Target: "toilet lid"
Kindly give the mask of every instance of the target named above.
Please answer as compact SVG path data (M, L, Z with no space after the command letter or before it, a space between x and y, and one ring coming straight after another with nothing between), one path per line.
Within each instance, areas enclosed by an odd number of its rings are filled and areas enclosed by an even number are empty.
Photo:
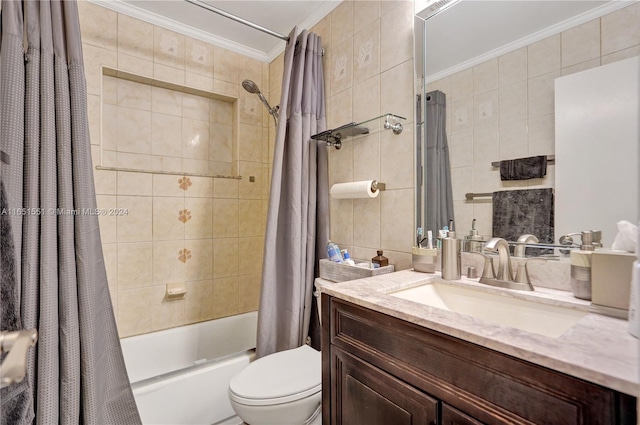
M255 361L231 379L229 387L230 398L239 403L249 405L258 405L277 404L295 401L304 398L321 391L321 353L306 345L298 348L284 351L266 356Z

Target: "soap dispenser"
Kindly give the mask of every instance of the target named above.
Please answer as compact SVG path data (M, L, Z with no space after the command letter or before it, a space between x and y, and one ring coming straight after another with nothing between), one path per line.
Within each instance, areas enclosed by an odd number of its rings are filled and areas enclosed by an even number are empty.
M372 258L372 263L377 264L378 264L378 267L384 267L389 265L388 258L383 256L383 252L382 250L378 250L377 252L377 256Z
M451 222L451 225L446 237L442 241L442 278L445 280L459 280L461 277L461 241L457 239Z
M570 254L571 272L571 288L575 297L580 299L591 300L591 274L592 254L594 250L593 239L593 231L583 231L581 234L581 243L580 250L572 250Z

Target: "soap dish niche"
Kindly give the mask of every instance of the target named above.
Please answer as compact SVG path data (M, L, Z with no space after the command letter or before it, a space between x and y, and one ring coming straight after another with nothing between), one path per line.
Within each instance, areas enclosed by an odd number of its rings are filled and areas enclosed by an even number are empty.
M166 298L171 301L184 299L188 291L185 283L166 283Z

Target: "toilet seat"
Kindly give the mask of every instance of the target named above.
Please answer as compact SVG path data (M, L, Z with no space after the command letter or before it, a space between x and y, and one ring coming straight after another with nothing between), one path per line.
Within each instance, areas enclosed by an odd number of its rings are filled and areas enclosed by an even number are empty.
M321 391L321 353L306 345L300 347L272 354L259 359L253 362L230 381L229 394L231 400L241 404L255 406L264 406L291 402L308 397Z

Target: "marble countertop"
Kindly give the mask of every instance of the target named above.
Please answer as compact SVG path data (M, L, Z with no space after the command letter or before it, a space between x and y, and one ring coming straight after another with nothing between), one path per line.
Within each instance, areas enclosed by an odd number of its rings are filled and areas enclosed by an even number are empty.
M640 393L639 347L640 341L629 334L627 321L588 312L590 302L577 299L570 292L536 287L535 292L527 292L496 288L465 279L453 282L442 281L439 274L418 273L412 270L406 270L379 276L339 283L316 278L316 287L322 292L349 302L446 334L492 349L496 351L637 397ZM559 337L554 338L532 333L504 325L497 325L469 316L395 297L387 294L416 286L434 279L449 285L471 287L480 291L487 292L585 311L586 315Z

